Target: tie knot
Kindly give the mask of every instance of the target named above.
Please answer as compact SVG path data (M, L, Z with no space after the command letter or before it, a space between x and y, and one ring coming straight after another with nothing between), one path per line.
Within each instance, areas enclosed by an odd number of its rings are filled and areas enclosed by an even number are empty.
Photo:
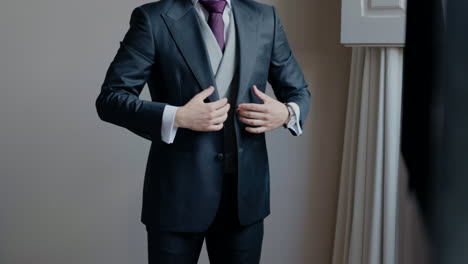
M218 13L222 14L224 11L225 7L227 3L225 0L199 0L200 4L211 14L212 13Z

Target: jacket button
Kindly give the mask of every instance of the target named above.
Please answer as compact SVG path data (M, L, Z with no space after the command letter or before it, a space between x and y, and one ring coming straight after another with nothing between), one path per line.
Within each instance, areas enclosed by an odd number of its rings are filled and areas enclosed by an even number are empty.
M216 157L218 160L223 160L224 158L224 157L223 153L218 153Z

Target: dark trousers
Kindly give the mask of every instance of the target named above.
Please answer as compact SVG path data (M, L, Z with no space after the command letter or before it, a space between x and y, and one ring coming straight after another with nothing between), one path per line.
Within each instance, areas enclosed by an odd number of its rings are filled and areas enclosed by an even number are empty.
M209 258L211 264L256 264L260 263L261 252L264 230L263 220L247 226L241 226L238 221L237 208L237 192L236 188L237 178L235 173L224 173L224 179L223 190L221 199L217 214L213 222L207 230L199 233L187 232L173 232L161 231L156 228L146 226L148 237L148 254L149 264L196 264L200 254L204 239L206 239L206 246Z

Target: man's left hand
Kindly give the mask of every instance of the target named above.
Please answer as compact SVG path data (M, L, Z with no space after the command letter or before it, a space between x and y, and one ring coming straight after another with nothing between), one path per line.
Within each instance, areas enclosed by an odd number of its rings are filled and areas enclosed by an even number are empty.
M237 109L237 113L241 115L239 120L248 125L245 130L252 133L262 133L268 131L270 131L282 126L285 123L289 116L289 112L287 106L283 103L269 96L262 92L253 84L253 89L254 93L259 99L263 101L263 104L245 103L239 104Z

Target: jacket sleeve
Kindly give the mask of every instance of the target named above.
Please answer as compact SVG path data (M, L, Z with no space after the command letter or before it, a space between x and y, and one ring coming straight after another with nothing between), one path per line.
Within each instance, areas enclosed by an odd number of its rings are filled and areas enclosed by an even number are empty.
M99 118L105 121L126 128L136 134L149 140L161 140L161 127L163 111L166 103L143 100L139 99L139 95L150 76L155 57L155 43L153 37L153 33L147 15L142 7L137 7L132 11L130 19L130 26L123 39L117 52L107 71L100 93L97 98L95 104Z
M309 109L311 98L311 94L309 90L302 71L290 47L282 24L277 14L276 8L273 5L274 27L274 31L273 44L268 79L276 96L278 100L285 103L292 102L296 103L300 109L299 125L303 128Z

